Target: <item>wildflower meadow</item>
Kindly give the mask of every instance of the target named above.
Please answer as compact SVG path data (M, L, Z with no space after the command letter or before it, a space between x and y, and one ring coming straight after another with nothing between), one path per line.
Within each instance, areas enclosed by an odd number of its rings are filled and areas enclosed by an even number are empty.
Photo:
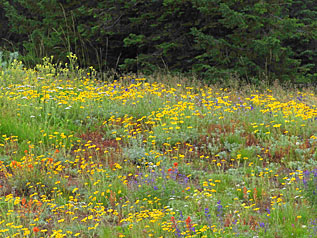
M313 90L286 89L278 86L257 89L251 86L223 88L171 75L147 77L126 76L113 80L97 80L96 71L92 68L84 70L76 66L76 55L69 55L69 64L52 64L52 58L44 58L42 63L32 68L26 68L16 59L0 70L0 237L125 237L129 238L162 237L287 237L317 237L317 97Z

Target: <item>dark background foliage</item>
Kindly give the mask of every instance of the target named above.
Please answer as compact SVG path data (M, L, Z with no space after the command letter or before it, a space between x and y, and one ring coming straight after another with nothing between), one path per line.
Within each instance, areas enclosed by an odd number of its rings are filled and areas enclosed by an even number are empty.
M80 65L86 67L93 65L98 71L106 71L113 69L119 72L137 72L150 73L159 70L183 72L193 72L199 76L212 82L223 81L234 79L254 83L264 80L271 83L277 79L283 82L317 82L317 2L313 0L252 0L248 1L236 0L94 0L87 1L69 0L0 0L0 48L9 51L19 51L25 64L31 66L36 64L45 56L54 55L56 61L66 61L67 52L73 52L78 56Z

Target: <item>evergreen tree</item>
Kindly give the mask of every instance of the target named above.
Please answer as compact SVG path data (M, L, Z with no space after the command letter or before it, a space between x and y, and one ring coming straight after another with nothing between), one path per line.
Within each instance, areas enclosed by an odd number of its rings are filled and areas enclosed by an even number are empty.
M232 0L158 0L153 1L139 0L96 0L86 1L44 0L40 1L26 0L0 0L0 20L3 26L0 32L2 39L0 46L5 46L5 40L10 41L23 55L24 61L32 66L45 56L54 55L56 60L65 61L68 51L78 55L81 66L93 66L98 70L106 70L113 69L125 72L129 71L150 73L158 69L186 72L193 71L203 78L215 81L235 78L255 83L262 79L271 82L277 79L283 81L314 81L317 77L317 3L312 0L267 0L238 1Z

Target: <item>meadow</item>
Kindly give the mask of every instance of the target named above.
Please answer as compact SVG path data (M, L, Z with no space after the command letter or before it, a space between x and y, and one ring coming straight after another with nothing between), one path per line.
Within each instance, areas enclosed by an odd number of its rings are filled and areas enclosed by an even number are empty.
M317 95L311 90L298 91L277 86L259 89L248 86L241 88L223 88L172 76L143 78L128 76L115 80L104 81L96 80L96 73L93 69L83 70L76 66L76 55L69 55L69 64L53 64L51 58L45 58L42 63L34 68L24 68L21 62L16 60L0 69L0 237L164 237L317 237Z

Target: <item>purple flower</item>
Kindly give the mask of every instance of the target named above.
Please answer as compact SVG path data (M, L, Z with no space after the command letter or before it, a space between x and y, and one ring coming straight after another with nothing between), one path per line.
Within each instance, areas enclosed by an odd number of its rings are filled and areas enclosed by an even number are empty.
M219 217L220 222L223 226L223 206L221 204L221 200L220 200L216 203L218 204L217 207L217 217Z
M310 175L310 171L307 170L306 169L303 173L305 177L308 177Z
M209 208L205 208L205 214L208 214L209 212Z
M264 222L260 222L259 224L261 228L262 228L266 229L264 230L266 234L267 227Z
M208 221L208 219L209 219L211 215L209 213L209 209L207 208L205 208L205 215Z
M181 210L180 212L179 210L181 219L183 219L183 215Z
M217 207L218 214L216 215L219 217L221 217L223 212L223 206L221 204L221 200L220 200L216 203L218 204Z
M176 226L176 233L177 231L176 235L179 237L182 237L180 229L177 227Z

